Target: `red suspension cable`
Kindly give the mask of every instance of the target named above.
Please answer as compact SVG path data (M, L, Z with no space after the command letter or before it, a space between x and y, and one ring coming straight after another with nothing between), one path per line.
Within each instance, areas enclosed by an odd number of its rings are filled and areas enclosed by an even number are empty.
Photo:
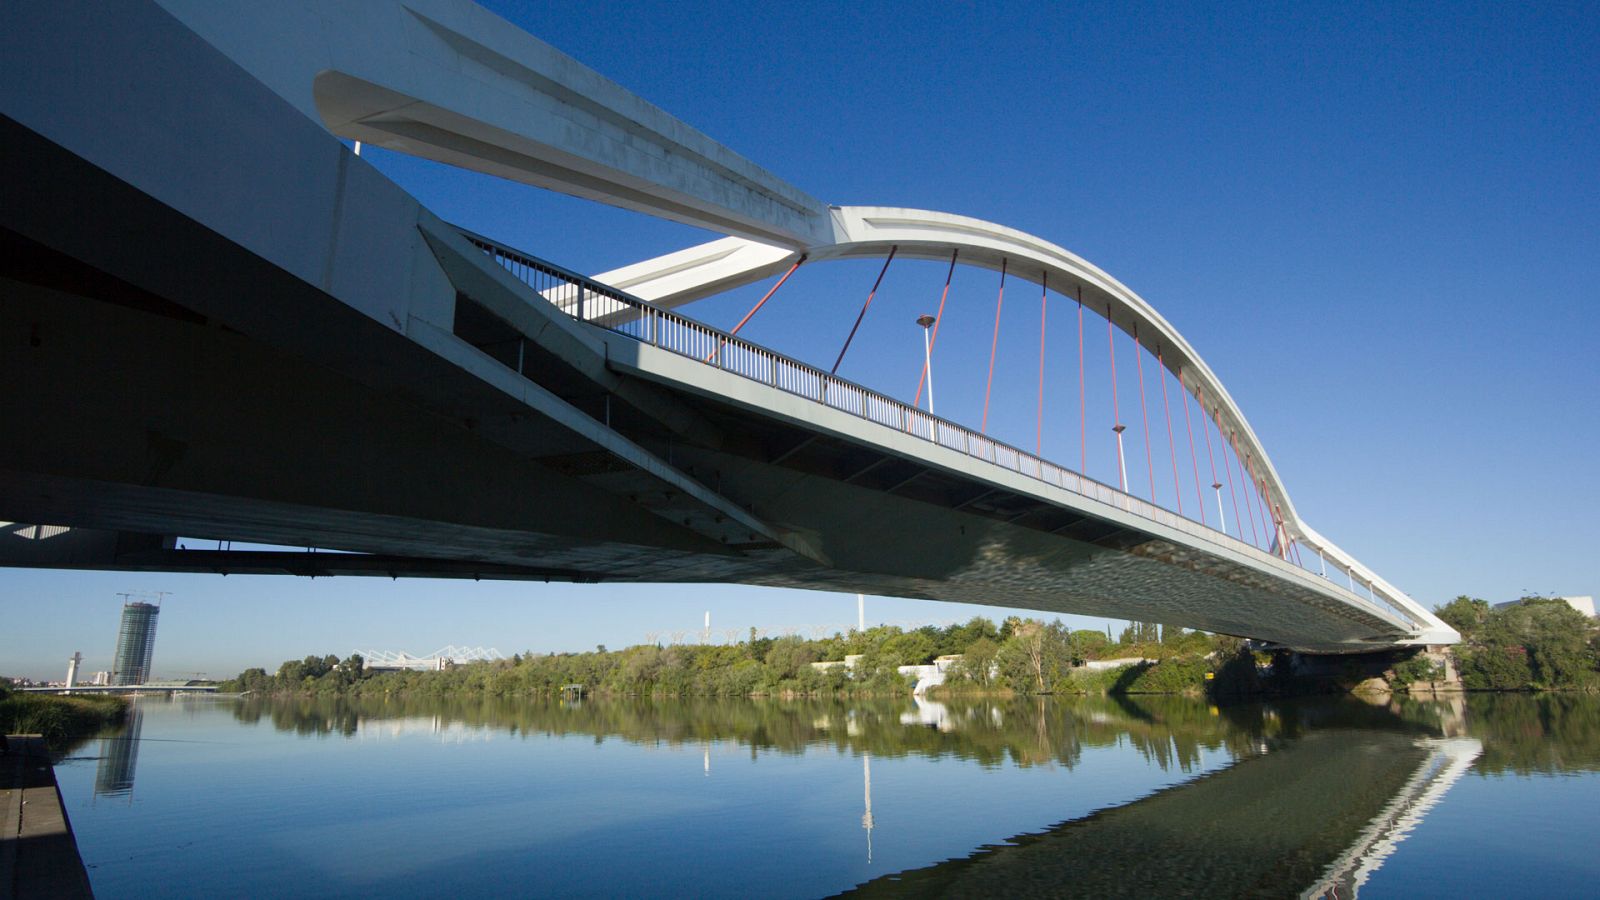
M866 313L897 250L897 246L892 246L890 251L876 281L853 326L829 374L835 374Z
M777 282L750 310L731 330L730 334L737 335L740 330L783 285L799 266L805 262L808 258L806 254L802 254L783 276ZM725 342L719 341L717 348L705 360L709 362L720 352Z
M1181 365L1176 374L1183 394L1183 407L1188 438L1188 443L1191 456L1191 463L1196 489L1202 524L1208 524L1206 517L1206 504L1203 497L1198 476L1197 457L1192 434L1192 421L1189 409L1187 388L1183 384ZM1209 437L1207 433L1208 458L1210 455ZM1214 462L1212 467L1213 477L1215 483ZM1205 427L1205 419L1202 419L1203 430Z
M1149 483L1151 503L1156 503L1155 486L1153 470L1153 461L1150 444L1145 386L1142 370L1142 346L1139 342L1137 334L1137 321L1133 326L1132 336L1135 346L1136 367L1138 372L1138 381L1140 390L1142 430L1147 459L1147 475Z
M1219 518L1225 518L1221 505L1220 482L1216 476L1215 462L1209 437L1209 420L1203 400L1201 387L1197 381L1195 388L1195 394L1197 402L1202 408L1202 429L1208 453L1208 461L1212 479L1213 490L1216 495L1219 506ZM1221 522L1223 532L1226 533L1226 521Z
M1086 409L1084 347L1084 327L1082 289L1081 284L1077 290L1078 309L1077 313L1080 401L1080 474L1086 474Z
M986 434L986 427L993 373L1000 321L1007 262L1003 257L999 290L997 299L996 314L991 349L991 356L989 364L980 432Z
M1271 508L1270 502L1262 511L1263 519L1263 531L1267 530L1266 526L1269 519L1271 523L1271 536L1268 540L1269 549L1276 548L1274 552L1281 557L1285 554L1277 519ZM1261 495L1265 495L1266 487L1265 480L1256 474L1257 488Z
M1224 469L1228 482L1231 504L1235 513L1235 525L1240 540L1244 540L1243 527L1244 522L1240 514L1235 489L1232 469L1229 464L1227 440L1223 432L1220 417L1220 404L1215 411L1216 419L1215 423L1219 433L1219 443L1223 443ZM1208 452L1209 450L1209 437L1208 440Z
M778 281L731 330L730 334L737 335L742 327L749 321L789 278L807 259L807 255L802 254L788 270Z
M1175 498L1179 515L1183 515L1181 496L1181 489L1176 458L1176 448L1173 439L1168 392L1165 378L1166 372L1161 345L1158 343L1157 351L1158 363L1158 376L1161 380L1163 406L1169 445L1169 452L1173 474Z
M1261 516L1263 533L1268 541L1268 549L1275 543L1279 544L1279 551L1281 554L1281 543L1277 540L1275 519L1272 520L1273 529L1270 537L1267 537L1270 514L1270 504L1265 501L1266 488L1265 479L1255 472L1252 455L1248 455L1251 476L1254 480L1254 486L1257 492L1257 505Z
M1280 505L1274 504L1274 514L1277 520L1282 544L1285 549L1285 559L1298 564L1298 555L1295 548L1295 543L1289 537Z
M1236 431L1231 431L1228 437L1234 453L1234 459L1239 471L1241 481L1245 481L1247 485L1252 484L1252 480L1248 474L1243 456L1239 451L1238 435ZM1260 535L1258 531L1254 508L1247 493L1245 506L1246 516L1249 520L1252 528L1252 542L1256 547L1260 548Z
M1047 272L1042 274L1041 287L1041 319L1039 365L1038 380L1038 397L1036 413L1036 456L1042 456L1042 418L1043 396L1043 380L1045 360L1046 314L1047 288Z
M1269 547L1272 542L1272 538L1268 537L1268 516L1266 510L1262 508L1262 495L1264 491L1264 483L1254 470L1252 454L1246 453L1242 459L1242 463L1248 476L1251 480L1253 490L1256 494L1255 503L1255 508L1260 515L1263 538L1268 540Z
M1113 397L1113 413L1114 423L1113 428L1116 438L1120 490L1127 493L1126 468L1121 435L1125 427L1121 424L1118 401L1114 343L1114 332L1111 307L1108 302L1107 320L1108 330L1108 345L1110 349L1110 360L1111 382Z
M1272 526L1272 536L1269 540L1269 546L1275 545L1277 555L1283 556L1285 552L1277 518L1273 512L1269 500L1262 511L1265 531L1266 521L1270 518ZM1260 496L1264 496L1267 490L1264 478L1256 474L1257 486Z
M928 357L922 370L917 387L913 406L920 406L920 398L928 373L928 365L931 360L931 351L936 342L943 311L949 291L959 249L952 251L952 257L949 269L942 293L929 341Z

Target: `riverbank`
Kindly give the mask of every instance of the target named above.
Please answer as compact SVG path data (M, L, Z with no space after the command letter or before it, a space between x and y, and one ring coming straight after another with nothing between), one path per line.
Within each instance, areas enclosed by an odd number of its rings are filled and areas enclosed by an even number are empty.
M568 690L623 696L888 696L905 694L920 675L911 667L936 667L950 682L964 681L986 688L1007 687L1020 693L1048 693L1085 659L1199 657L1218 651L1237 652L1239 640L1146 623L1131 624L1117 641L1101 631L1071 630L1061 623L1011 617L999 623L980 618L944 627L928 626L912 630L883 626L808 640L794 635L771 638L752 631L743 639L728 634L726 643L713 643L710 635L698 635L698 642L649 643L611 651L601 645L591 652L514 655L509 659L444 667L437 671L372 671L361 657L314 656L283 662L275 674L256 667L219 686L222 691L280 695L350 695L482 693L505 696L556 695Z
M128 705L124 698L113 696L69 696L8 692L0 688L0 734L41 734L51 750L62 750L73 741L91 737L105 727L122 721L126 716Z
M1454 650L1384 651L1337 658L1255 650L1241 639L1146 623L1131 623L1114 642L1107 633L1017 617L907 630L885 626L812 639L729 634L724 644L703 633L695 643L649 643L612 651L601 645L591 652L514 655L508 659L443 666L438 671L370 670L361 657L314 656L284 662L274 675L256 667L219 686L225 692L281 696L359 696L484 694L495 696L556 696L571 692L617 696L726 697L851 697L902 696L931 673L944 677L944 694L1177 694L1225 698L1423 690L1591 690L1600 688L1600 626L1558 601L1529 598L1510 608L1491 608L1484 601L1459 598L1438 612L1463 634L1464 643ZM1097 669L1087 663L1129 658L1146 660L1129 668Z

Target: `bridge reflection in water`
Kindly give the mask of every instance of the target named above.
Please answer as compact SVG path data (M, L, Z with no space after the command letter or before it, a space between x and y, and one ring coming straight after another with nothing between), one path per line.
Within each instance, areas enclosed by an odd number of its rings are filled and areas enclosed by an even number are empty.
M1189 897L1282 896L1351 897L1483 750L1472 738L1434 740L1394 731L1319 731L1278 743L1217 773L1169 788L1144 799L985 848L968 857L879 878L849 893L855 896L1130 896L1179 895Z

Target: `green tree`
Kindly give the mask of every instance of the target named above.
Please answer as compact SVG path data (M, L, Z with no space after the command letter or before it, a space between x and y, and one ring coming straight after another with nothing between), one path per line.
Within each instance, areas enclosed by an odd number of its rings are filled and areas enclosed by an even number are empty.
M771 672L779 679L795 678L802 667L809 668L809 663L817 661L816 653L806 640L796 637L786 637L773 642L766 655L765 662Z
M910 665L921 665L929 663L937 653L937 646L933 637L920 630L893 636L883 643L881 652L888 663L895 666Z
M1021 690L1044 693L1061 677L1062 671L1070 661L1063 627L1058 621L1048 625L1030 618L1013 627L1011 635L1001 647L998 658L1001 669L1013 686Z
M1461 634L1463 640L1470 640L1487 620L1491 611L1488 603L1484 600L1461 595L1443 606L1436 607L1435 612L1444 621Z
M987 688L992 685L996 667L996 663L1000 647L992 638L980 636L968 644L959 663L958 675Z
M1101 658L1111 645L1110 640L1106 634L1097 630L1089 629L1070 631L1069 640L1075 660L1089 660Z

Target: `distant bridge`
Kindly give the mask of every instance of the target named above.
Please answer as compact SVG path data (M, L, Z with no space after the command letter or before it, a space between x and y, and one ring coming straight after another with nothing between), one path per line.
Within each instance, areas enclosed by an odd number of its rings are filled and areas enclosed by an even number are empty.
M136 694L215 693L218 686L214 683L195 684L164 682L151 682L137 685L89 685L79 684L69 688L62 686L34 686L15 689L24 692L62 694Z
M16 4L0 12L1 333L0 412L19 438L0 446L0 517L72 529L0 532L0 564L135 570L741 583L895 595L1160 621L1333 653L1457 639L1446 624L1312 529L1300 516L1244 415L1197 352L1148 303L1102 270L1048 241L991 223L923 210L826 206L487 11L451 0L293 6L166 0L120 4ZM682 303L828 258L929 258L1003 273L1075 306L1082 350L1084 311L1104 318L1113 365L1121 333L1137 366L1149 500L1127 478L1124 415L1112 412L1120 473L1115 487L1084 475L1088 416L1077 470L993 438L986 427L945 420L910 403L837 377L836 369L806 364L674 312ZM731 237L592 279L443 222L339 143L338 135L714 229ZM1200 427L1183 467L1172 446L1173 508L1158 503L1143 374L1149 357L1169 421L1171 380L1189 433ZM180 549L175 535L348 551L314 553ZM1198 493L1185 507L1180 469ZM322 34L316 43L270 36Z
M358 650L354 652L362 656L365 668L371 670L395 670L438 671L453 665L463 665L474 662L504 660L504 656L496 648L468 647L449 645L424 656L415 656L403 651Z

